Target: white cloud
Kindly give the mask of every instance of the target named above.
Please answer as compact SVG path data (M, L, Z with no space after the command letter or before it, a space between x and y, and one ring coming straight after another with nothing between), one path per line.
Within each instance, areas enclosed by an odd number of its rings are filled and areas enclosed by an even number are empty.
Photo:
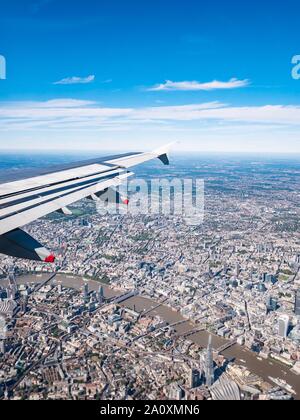
M208 91L224 89L233 89L245 87L249 85L251 81L247 80L240 80L233 78L226 82L224 82L215 80L215 81L205 83L201 83L197 81L191 81L175 82L168 80L165 83L157 85L146 90L155 92L164 91Z
M300 153L300 106L296 105L234 106L217 102L203 103L174 106L159 105L151 107L118 108L104 107L97 102L65 98L41 102L0 102L0 148L21 149L27 148L78 149L82 150L104 148L108 149L131 150L149 149L174 140L180 141L182 150L261 152L287 152Z
M46 130L57 129L63 131L82 129L87 130L120 129L130 126L135 127L147 125L153 127L170 127L187 130L192 129L200 129L207 127L212 130L221 125L236 127L236 125L244 126L249 125L270 126L279 128L300 128L300 106L293 105L289 106L282 105L248 106L236 107L217 102L171 106L164 105L151 107L124 108L104 107L97 102L72 99L57 99L43 102L0 102L0 121L1 131L8 130L34 130L38 127Z
M23 102L16 102L6 103L5 105L9 108L17 106L18 108L22 107L27 108L36 108L34 109L41 108L74 108L90 106L96 104L95 102L86 100L68 99L67 97L66 99L62 98L63 99L56 99L47 101Z
M52 83L55 85L66 85L85 84L89 84L94 82L95 80L95 75L91 75L87 77L75 77L77 76L65 78L59 81Z

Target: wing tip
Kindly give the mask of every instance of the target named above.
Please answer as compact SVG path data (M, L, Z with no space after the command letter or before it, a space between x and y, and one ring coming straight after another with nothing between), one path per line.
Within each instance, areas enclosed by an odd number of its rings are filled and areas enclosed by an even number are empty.
M170 164L169 158L167 153L163 154L159 156L158 157L158 158L164 165L169 166Z
M173 142L159 149L155 152L158 158L164 165L169 166L170 164L169 156L168 156L171 149L177 142Z

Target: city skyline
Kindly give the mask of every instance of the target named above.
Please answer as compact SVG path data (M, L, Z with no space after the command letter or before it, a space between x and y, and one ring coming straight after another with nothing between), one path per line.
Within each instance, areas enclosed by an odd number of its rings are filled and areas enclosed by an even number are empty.
M0 255L0 321L4 313L8 322L3 341L0 331L0 383L0 399L83 399L122 400L130 396L135 400L205 400L209 399L284 400L299 399L300 343L299 293L300 283L299 208L295 204L295 196L300 190L300 162L219 160L194 158L189 160L180 158L169 167L169 177L184 172L186 176L206 177L206 207L204 223L191 227L179 216L99 216L92 202L81 202L73 207L74 216L52 215L28 225L27 231L54 251L57 258L55 267L35 261L14 259ZM155 163L141 167L138 175L146 179L162 175L166 170ZM14 372L15 363L35 369ZM33 161L22 161L23 168L32 167ZM39 391L31 388L32 383L39 385Z
M6 80L0 80L0 149L20 149L124 150L146 150L150 146L178 140L177 150L181 151L262 153L270 151L277 153L300 153L300 81L295 78L299 52L297 28L298 2L290 0L283 6L276 3L270 8L264 5L252 2L246 13L235 0L226 3L218 1L213 5L203 4L190 0L183 11L181 1L142 3L133 0L126 2L115 0L111 2L75 1L71 10L67 1L47 0L15 0L2 6L0 55L6 59Z

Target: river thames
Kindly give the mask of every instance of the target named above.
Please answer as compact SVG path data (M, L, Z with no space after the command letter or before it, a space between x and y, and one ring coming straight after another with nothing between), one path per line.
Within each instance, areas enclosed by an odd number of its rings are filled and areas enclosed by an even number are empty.
M270 382L269 377L279 378L291 385L297 394L296 399L300 401L300 377L291 372L290 368L276 361L269 359L261 359L254 353L237 344L221 353L228 359L235 360L237 364L247 367L250 371L263 379L267 382ZM140 296L136 296L122 302L122 306L140 313L146 312L150 315L158 316L170 325L185 321L174 327L176 331L181 337L193 331L196 327L191 321L185 319L180 313L165 305L160 305L152 299ZM105 298L110 299L126 294L125 292L113 289L108 286L92 280L84 280L83 278L70 275L61 274L57 274L51 281L53 285L62 284L63 287L75 289L79 291L86 282L88 282L90 291L98 291L100 285L103 285L104 294ZM41 284L54 275L54 274L28 275L17 278L17 284ZM210 333L206 331L202 331L188 336L189 340L203 348L207 346ZM229 341L217 336L213 336L213 345L214 349L218 349ZM1 284L5 284L4 280Z

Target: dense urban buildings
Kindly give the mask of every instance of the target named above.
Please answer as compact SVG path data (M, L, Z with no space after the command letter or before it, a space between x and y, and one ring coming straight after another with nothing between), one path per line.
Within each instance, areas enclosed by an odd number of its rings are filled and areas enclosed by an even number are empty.
M57 215L38 221L26 229L55 252L58 258L55 267L1 256L0 319L0 396L5 399L182 399L190 400L223 399L300 399L300 320L299 316L300 250L299 210L297 200L300 189L298 165L258 161L222 160L190 160L188 176L203 176L206 180L205 223L190 226L181 216L98 215L92 204L83 202L75 207L76 216L64 218ZM170 168L169 176L187 171L182 160L174 168ZM152 166L141 171L140 176L152 178Z

